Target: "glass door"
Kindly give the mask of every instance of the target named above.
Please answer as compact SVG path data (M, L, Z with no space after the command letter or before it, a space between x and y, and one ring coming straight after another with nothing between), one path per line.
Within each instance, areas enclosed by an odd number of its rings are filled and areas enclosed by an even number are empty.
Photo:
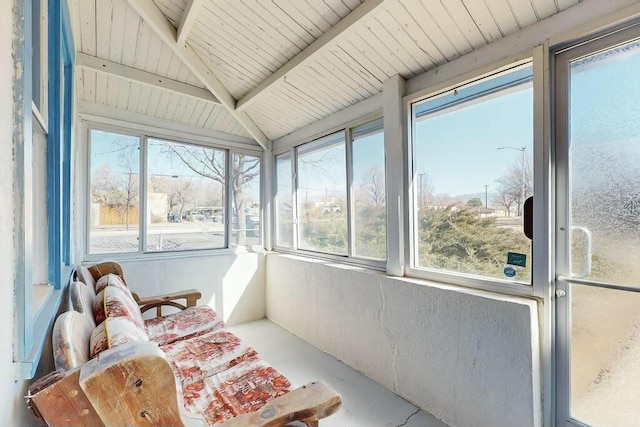
M593 427L640 426L640 28L634 26L561 52L556 55L556 153L556 235L557 391L558 399L557 414L559 426L588 426Z

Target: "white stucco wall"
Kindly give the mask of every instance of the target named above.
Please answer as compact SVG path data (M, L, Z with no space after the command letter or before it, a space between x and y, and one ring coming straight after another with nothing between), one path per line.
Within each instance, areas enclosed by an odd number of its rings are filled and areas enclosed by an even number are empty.
M0 413L2 417L2 424L10 426L25 426L26 406L22 397L26 386L24 381L14 381L13 349L14 333L14 302L13 290L15 266L13 193L14 189L14 164L13 141L14 119L14 96L12 91L14 60L12 56L13 16L10 9L14 2L7 2L8 4L0 15L0 237L0 299L3 303L0 312Z
M409 280L388 277L381 273L288 255L268 254L266 267L267 317L424 409L453 427L527 427L540 425L540 399L539 384L534 383L533 371L538 369L538 335L536 302L530 300Z
M121 261L126 279L132 290L142 296L153 295L195 288L203 294L199 304L208 304L218 312L229 325L265 318L264 253L239 253L232 254L126 261Z

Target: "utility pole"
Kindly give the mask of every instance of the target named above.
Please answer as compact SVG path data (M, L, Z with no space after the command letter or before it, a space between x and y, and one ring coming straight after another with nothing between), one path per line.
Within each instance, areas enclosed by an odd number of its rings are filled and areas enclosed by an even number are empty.
M485 189L485 208L488 212L488 186L490 185L484 185Z

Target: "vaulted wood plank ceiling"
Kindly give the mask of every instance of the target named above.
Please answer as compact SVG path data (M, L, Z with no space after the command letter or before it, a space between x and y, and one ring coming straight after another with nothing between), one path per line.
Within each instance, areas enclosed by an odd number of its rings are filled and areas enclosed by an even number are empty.
M140 0L73 0L72 9L75 19L77 50L87 55L110 61L110 73L88 61L78 74L78 96L83 103L103 105L239 136L251 136L266 147L273 140L381 92L384 80L395 74L410 78L495 41L574 5L581 0ZM166 79L156 82L134 70L141 70ZM170 34L156 29L168 23ZM198 89L214 92L209 98ZM147 23L139 16L146 13ZM117 68L118 63L129 68Z

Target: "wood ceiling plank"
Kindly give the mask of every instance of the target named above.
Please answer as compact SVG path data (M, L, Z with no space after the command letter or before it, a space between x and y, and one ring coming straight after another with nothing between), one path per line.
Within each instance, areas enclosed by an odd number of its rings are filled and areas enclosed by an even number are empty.
M577 5L579 2L579 0L556 0L557 8L558 6L558 11L562 11L567 9L570 7Z
M84 0L79 2L78 8L80 17L80 39L81 43L79 51L92 55L96 55L97 51L96 42L97 44L96 32L97 28L96 17L96 0Z
M538 21L538 18L532 4L530 0L508 0L508 3L514 16L516 19L520 28L524 28Z
M338 45L338 47L344 51L350 58L368 70L378 81L382 82L391 76L383 71L377 62L372 59L370 55L365 54L361 48L356 47L353 41L354 37L351 37Z
M388 32L397 45L397 51L403 51L411 57L417 65L416 72L421 72L431 68L437 65L437 61L416 43L414 39L410 37L406 30L405 24L410 23L397 19L389 13L385 11L385 13L380 14L376 19Z
M510 34L518 30L519 28L518 22L512 12L507 0L484 0L488 9L491 13L503 36Z
M165 92L157 88L151 88L151 94L149 98L149 105L144 113L150 116L157 117L157 113L161 96ZM210 103L214 106L216 104Z
M422 2L433 18L438 24L447 38L455 47L461 56L473 50L473 46L461 31L458 26L458 22L454 21L444 6L442 2L426 2L423 0Z
M112 1L108 0L97 0L95 12L96 19L96 55L103 58L110 58L110 45L111 27L112 23L111 19Z
M267 23L272 28L283 36L290 43L295 45L300 50L305 48L316 39L311 37L299 25L285 14L279 13L280 9L272 7L269 3L267 8L263 3L257 2L251 9ZM246 1L242 3L246 5Z
M126 13L124 31L123 33L125 42L123 45L121 63L128 66L133 66L135 62L136 54L138 47L138 40L141 21L137 13L125 2L126 8Z
M225 107L245 128L252 137L266 150L270 150L271 142L251 119L250 117L235 109L235 100L224 86L191 47L187 45L178 45L176 41L177 35L176 31L155 4L141 0L128 0L131 5L152 28L157 35L168 45L203 83Z
M345 37L350 34L361 20L370 19L376 13L380 12L382 0L368 0L340 21L320 37L256 87L238 101L236 109L241 110L245 108L257 97L264 93L272 85L285 78L288 73L308 61L313 61L314 57L330 46L335 45L341 37Z
M185 43L192 28L195 23L200 10L205 0L188 0L187 6L185 8L177 30L177 44L183 44Z
M438 64L446 62L447 58L438 45L433 40L429 34L427 34L428 30L427 26L423 23L419 23L413 13L413 10L409 11L405 3L399 3L397 7L389 8L388 12L398 23L412 40L418 46L431 58L431 62Z
M539 20L545 19L545 18L550 16L558 12L555 0L530 0L533 7L537 14Z
M505 36L501 32L491 13L483 1L473 0L461 0L481 32L487 41L488 44L492 42Z
M465 6L462 0L450 0L442 4L443 5L461 32L473 47L475 49L479 48L487 44L487 41L474 20Z
M273 0L274 8L278 9L280 13L287 16L299 26L308 34L310 38L314 40L321 36L324 31L314 22L308 18L308 16L300 12L297 7L288 0Z
M109 57L104 57L118 63L122 62L123 53L125 40L124 36L125 30L127 4L123 1L115 1L112 3L111 18L109 48Z

